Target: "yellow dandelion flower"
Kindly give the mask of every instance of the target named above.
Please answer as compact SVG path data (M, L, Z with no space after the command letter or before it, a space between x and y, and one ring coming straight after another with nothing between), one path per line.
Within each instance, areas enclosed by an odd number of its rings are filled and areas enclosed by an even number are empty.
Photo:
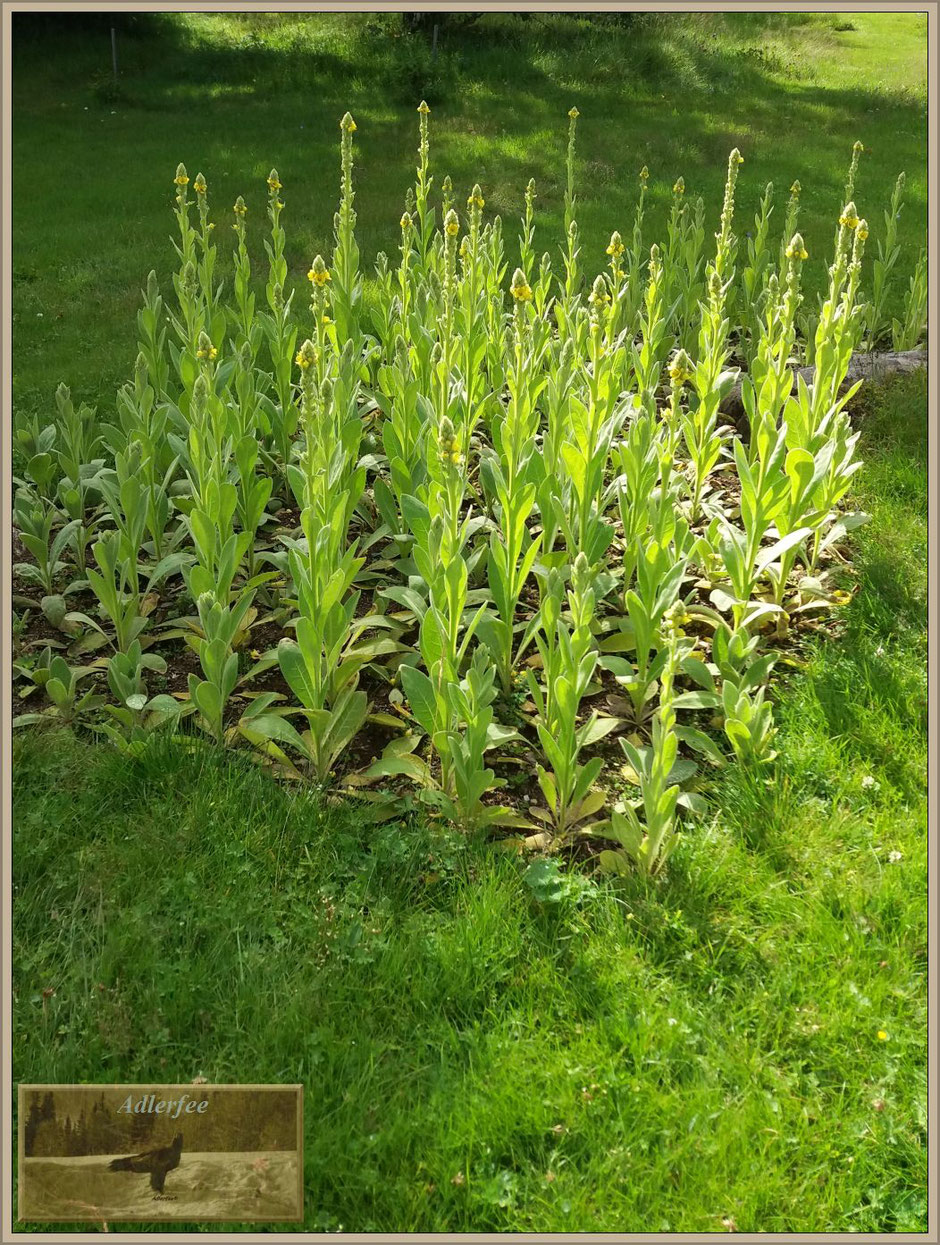
M877 1034L878 1041L884 1041L888 1040L888 1036L887 1032L883 1030L879 1030Z

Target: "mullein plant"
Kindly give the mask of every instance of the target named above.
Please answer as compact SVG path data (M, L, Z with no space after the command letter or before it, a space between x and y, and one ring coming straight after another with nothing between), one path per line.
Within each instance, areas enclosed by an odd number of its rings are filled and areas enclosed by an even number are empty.
M583 551L575 559L571 569L571 587L567 594L570 627L563 617L564 585L560 571L552 569L544 577L538 629L535 640L541 660L542 680L530 669L527 673L530 695L536 707L536 724L540 742L549 766L537 768L538 779L548 809L534 813L551 826L555 846L563 844L576 826L604 805L603 794L593 789L604 762L598 756L582 763L581 752L606 736L617 724L617 719L591 713L585 722L578 722L582 700L590 693L599 656L592 629L596 607L593 572Z
M897 242L897 232L903 201L905 175L902 171L897 178L889 206L884 212L885 236L877 240L878 254L872 265L872 294L866 318L866 335L869 348L874 348L875 343L889 333L889 325L885 322L884 308L891 281L891 276L900 255L900 247Z
M515 618L520 596L542 546L539 538L533 537L527 528L536 504L539 460L536 450L536 435L539 424L538 399L546 379L540 376L540 359L533 356L529 324L531 292L522 269L517 269L513 277L512 290L515 305L513 334L514 364L508 376L509 397L503 418L493 428L493 452L487 456L481 471L487 478L489 492L497 505L497 525L491 536L487 567L488 581L496 611L480 622L480 634L494 658L504 692L511 692L516 659Z
M269 311L258 316L267 342L273 372L276 401L271 408L271 448L276 453L283 471L290 458L292 438L296 430L298 416L293 398L291 379L292 365L298 330L290 314L294 293L284 296L288 269L284 252L286 238L280 217L285 206L279 194L283 187L277 169L272 167L267 179L268 193L268 217L271 228L271 240L264 243L269 263L265 295Z
M602 870L616 874L627 874L635 870L645 877L652 877L660 872L677 845L677 809L682 794L677 775L678 745L675 679L692 643L682 635L680 624L685 615L681 607L674 605L664 619L664 654L659 702L653 721L651 747L642 749L622 736L621 745L639 786L640 796L636 806L632 803L613 809L610 820L596 832L617 842L619 848L602 850L599 859Z
M358 127L348 111L340 121L341 139L341 184L340 207L334 219L333 283L331 288L333 312L336 325L337 339L342 342L351 341L356 355L360 352L362 341L359 310L362 298L362 283L359 271L359 249L355 237L356 214L353 208L355 194L352 181L353 159L352 151L353 135Z
M729 320L726 313L726 300L733 281L736 242L732 230L735 188L739 169L744 160L736 147L730 154L723 206L714 260L708 267L707 279L708 299L699 330L698 357L692 380L695 402L691 403L683 423L683 434L690 461L690 519L698 519L704 489L710 475L718 463L722 446L722 437L718 430L719 405L739 375L736 370L727 369Z
M742 301L742 317L745 331L741 344L749 366L761 336L761 311L770 272L771 250L769 242L770 220L773 210L773 183L769 182L766 187L754 220L754 230L747 237L747 262L741 273L740 290Z
M769 413L776 423L791 393L793 384L792 360L796 339L796 319L802 296L800 288L802 264L809 257L801 234L795 233L785 249L786 275L784 287L780 288L777 273L772 273L767 284L761 330L755 353L749 367L749 373L741 380L741 396L750 427L755 430L762 415ZM752 436L748 450L749 461L753 462L757 449L757 438Z
M905 302L903 321L896 318L892 320L892 346L895 351L905 351L914 349L920 342L926 328L928 287L927 276L927 252L925 247L920 253L914 272L910 280Z

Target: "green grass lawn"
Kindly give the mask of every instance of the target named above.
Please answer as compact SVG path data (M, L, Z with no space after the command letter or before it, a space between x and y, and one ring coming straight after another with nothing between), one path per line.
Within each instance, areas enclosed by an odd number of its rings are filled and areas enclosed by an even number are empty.
M649 889L594 881L577 868L566 871L554 901L534 897L516 858L417 823L364 827L352 809L325 811L304 792L280 787L240 756L165 744L138 762L65 734L20 733L15 741L15 1078L24 1081L302 1081L305 1086L306 1228L357 1231L721 1231L729 1218L743 1231L926 1231L926 381L922 372L868 396L861 413L866 464L855 498L873 517L859 532L854 592L841 638L820 640L774 693L780 755L768 777L735 769L711 794L711 813L687 828L665 880Z
M265 262L261 239L268 170L275 164L283 181L290 278L302 282L314 253L329 253L339 185L339 119L348 107L356 117L358 235L366 278L378 249L394 256L405 189L415 176L418 101L425 93L432 106L432 167L438 182L449 173L460 198L479 179L490 211L502 214L509 258L514 259L524 186L531 175L538 185L536 245L560 266L567 110L579 105L578 188L583 262L589 274L603 269L610 232L632 230L640 167L650 167L647 237L662 238L676 176L706 202L708 234L716 228L729 151L737 144L745 158L737 189L736 230L746 234L768 180L777 188L773 233L780 231L790 184L798 177L803 188L800 224L810 252L803 283L811 299L822 288L853 142L866 144L857 179L857 203L871 225L869 252L874 255L896 175L907 174L907 199L899 224L901 252L890 310L895 315L924 238L926 215L926 14L663 15L648 25L624 30L565 15L489 15L460 36L444 34L435 64L420 37L394 37L393 24L363 15L183 14L160 16L119 39L121 77L116 99L110 85L110 34L67 31L67 16L46 22L41 37L14 26L14 407L18 418L49 407L60 380L105 412L134 364L136 311L148 271L155 268L167 291L172 263L172 180L178 161L205 174L221 238L221 276L230 275L225 239L237 193L249 203L250 249L256 272Z
M569 860L554 887L532 889L524 860L416 819L377 827L264 774L243 752L220 752L187 736L160 741L136 761L83 735L26 729L15 736L14 1080L305 1083L305 1229L381 1232L746 1231L926 1231L926 375L921 372L863 392L855 404L864 461L851 502L872 516L854 535L850 604L778 666L773 689L778 759L759 773L731 766L708 792L708 813L688 819L663 881L614 883ZM926 210L924 14L669 16L627 31L568 17L486 17L457 40L445 33L438 61L386 21L340 15L185 15L164 15L120 37L121 91L110 92L108 32L14 36L14 413L47 412L60 379L106 415L134 360L139 292L149 268L172 269L172 179L178 159L205 173L222 235L236 194L244 193L258 231L272 163L282 175L293 278L329 245L338 184L338 119L348 106L357 118L357 233L367 271L377 248L393 251L405 188L414 175L418 98L431 101L434 174L450 173L460 195L478 178L490 208L503 214L510 262L526 179L538 180L537 248L553 250L561 233L567 107L578 103L582 258L600 270L610 229L631 230L639 167L651 168L650 238L661 235L675 176L705 198L714 227L730 147L743 150L736 226L743 236L767 180L778 184L777 225L792 178L802 180L808 290L820 289L853 140L866 143L856 190L876 243L897 171L908 172L899 282L905 284L923 237Z

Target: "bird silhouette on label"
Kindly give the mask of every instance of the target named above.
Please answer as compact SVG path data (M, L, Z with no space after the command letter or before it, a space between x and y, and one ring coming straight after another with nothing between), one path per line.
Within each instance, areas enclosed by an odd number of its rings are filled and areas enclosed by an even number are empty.
M162 1193L167 1174L179 1166L183 1140L182 1134L178 1132L171 1145L143 1152L139 1154L112 1160L109 1165L110 1171L127 1171L150 1174L150 1187L158 1193Z

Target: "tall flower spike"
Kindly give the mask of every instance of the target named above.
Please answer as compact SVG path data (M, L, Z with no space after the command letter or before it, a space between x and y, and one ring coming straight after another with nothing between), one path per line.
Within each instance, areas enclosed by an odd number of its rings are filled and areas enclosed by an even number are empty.
M426 102L422 99L421 103L418 105L417 110L420 113L425 116L429 114L431 110L430 109Z
M348 110L344 115L340 122L340 128L346 133L350 134L356 131L357 125Z
M444 226L446 234L450 237L456 238L460 230L459 219L456 212L451 208L445 217Z

